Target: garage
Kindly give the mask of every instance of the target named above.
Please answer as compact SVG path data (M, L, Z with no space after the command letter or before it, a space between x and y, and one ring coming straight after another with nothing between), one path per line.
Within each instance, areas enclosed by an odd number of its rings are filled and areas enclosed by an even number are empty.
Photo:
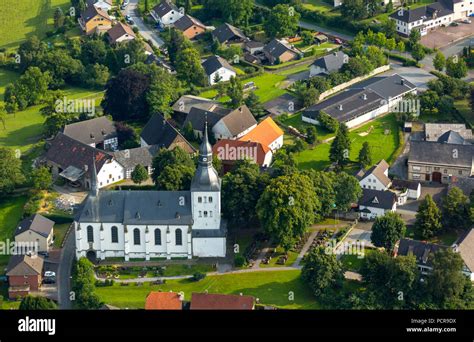
M436 182L440 182L441 184L442 174L439 172L433 172L432 175L432 181Z

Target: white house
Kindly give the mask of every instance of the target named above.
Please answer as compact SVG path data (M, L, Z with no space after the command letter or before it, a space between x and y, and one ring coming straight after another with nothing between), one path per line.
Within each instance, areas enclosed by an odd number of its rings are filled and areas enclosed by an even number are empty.
M150 12L150 14L161 26L165 27L173 24L178 20L184 16L185 14L177 8L175 4L170 1L166 0L162 0L159 4L154 7Z
M207 75L209 84L213 85L219 82L229 81L232 77L236 77L236 71L225 59L218 56L212 56L202 63L202 65Z
M79 218L74 222L76 241L76 256L102 260L111 257L124 257L126 261L135 258L149 260L153 258L159 258L226 257L226 236L227 232L225 221L221 219L221 181L212 163L212 149L208 139L206 126L203 142L200 147L198 167L192 181L190 191L99 191L97 180L93 181L91 193L85 202Z
M119 22L117 24L110 29L107 33L108 39L110 43L111 44L115 44L125 42L127 42L136 38L136 36L132 29L129 25Z
M397 179L393 179L391 186L391 191L394 191L397 195L398 205L404 205L408 199L414 200L418 200L421 195L421 183L416 181L405 180Z
M384 215L388 212L395 212L397 207L397 200L396 196L393 192L389 191L381 191L377 190L363 189L363 195L359 202L359 207L360 217L364 219L374 219Z
M24 253L28 251L41 252L47 252L52 244L54 235L53 230L55 222L39 214L38 214L25 218L19 223L15 232L15 241L17 245L17 250L20 254L22 252Z
M359 176L359 183L362 189L370 189L382 191L388 190L389 186L390 188L391 181L388 175L389 164L385 160L381 160L380 162L369 169Z
M243 141L257 142L261 144L264 148L268 148L273 152L275 152L283 146L283 139L284 133L271 117L268 117L261 122L255 128L245 135L238 140Z

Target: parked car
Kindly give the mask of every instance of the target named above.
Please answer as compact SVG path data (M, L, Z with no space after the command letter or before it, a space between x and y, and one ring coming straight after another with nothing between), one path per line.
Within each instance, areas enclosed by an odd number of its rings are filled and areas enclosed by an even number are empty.
M38 252L38 255L43 256L45 258L49 258L49 253L45 251L42 251Z
M56 282L56 277L47 277L49 278L44 278L43 280L43 284L55 284Z
M470 24L473 22L471 20L466 18L467 19L463 19L461 22L465 24Z
M459 23L455 22L452 22L450 25L450 26L454 26L455 27L459 26Z
M47 271L44 273L44 277L47 278L56 277L56 273L52 271Z

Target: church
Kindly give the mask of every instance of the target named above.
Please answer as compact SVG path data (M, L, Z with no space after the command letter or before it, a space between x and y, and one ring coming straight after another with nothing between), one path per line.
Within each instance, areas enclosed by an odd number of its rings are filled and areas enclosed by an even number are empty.
M91 192L85 201L79 214L74 223L76 242L76 258L87 257L92 260L99 259L122 257L127 261L134 259L177 258L208 257L226 257L226 238L227 232L225 220L221 219L221 180L212 164L212 148L209 142L206 124L204 137L199 149L198 167L192 181L190 191L99 191L95 168L93 172Z

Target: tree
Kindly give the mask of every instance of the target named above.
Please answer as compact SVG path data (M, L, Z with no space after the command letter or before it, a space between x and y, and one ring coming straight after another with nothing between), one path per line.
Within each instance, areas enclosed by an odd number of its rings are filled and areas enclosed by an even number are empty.
M411 53L413 58L417 61L418 61L422 60L425 56L426 54L424 49L422 45L418 43L412 47L412 49ZM413 30L412 32L414 32Z
M102 304L99 297L95 292L94 265L86 258L82 257L73 265L72 276L73 280L72 289L75 294L75 305L79 309L84 309L88 310L101 308Z
M254 4L253 0L228 0L224 2L219 2L221 11L224 17L227 21L231 23L240 25L247 26L252 15Z
M350 140L348 136L348 131L347 127L344 123L340 123L336 136L332 143L331 143L329 155L329 159L333 162L340 166L346 164L349 159L349 155L351 146Z
M362 147L360 151L359 152L358 161L362 168L364 168L364 169L373 164L372 163L371 151L369 143L367 141L365 142L364 142Z
M435 235L442 228L441 217L441 213L439 209L429 193L420 204L418 211L416 215L415 230L416 234L422 239L427 239Z
M46 190L50 188L53 182L52 175L48 167L40 167L33 170L31 176L33 184L34 189L39 190Z
M273 171L273 176L277 177L284 175L288 175L297 171L296 165L296 161L292 152L286 148L281 148L274 154L273 159L273 163L272 167Z
M239 227L251 223L256 220L256 213L255 208L261 195L263 192L267 183L264 176L260 175L260 171L258 165L251 161L247 160L237 161L234 169L223 177L222 182L222 203L223 213L231 227Z
M450 230L463 229L468 229L470 226L468 197L463 194L462 190L457 187L453 187L453 188L449 190L447 194L444 198L442 202L442 206L443 224L445 228Z
M162 68L158 68L151 79L151 84L149 90L146 95L146 99L151 112L154 113L162 113L167 119L173 112L171 104L177 100L180 88L178 80L171 74Z
M235 77L231 77L230 82L227 88L227 94L230 98L231 100L231 104L232 108L236 108L240 106L242 104L244 95L243 86L241 82Z
M321 125L328 130L328 131L332 133L337 131L339 126L339 122L328 114L321 110L317 113L317 118Z
M123 122L117 122L115 125L117 133L117 137L119 144L119 150L123 150L128 148L132 148L139 147L137 134L136 133L134 129L125 123Z
M396 50L397 50L402 53L405 51L406 47L405 48L405 43L401 40L397 43Z
M433 64L436 70L442 72L446 65L446 59L444 55L441 51L438 51L433 59Z
M148 171L145 167L139 164L135 166L135 167L131 174L131 178L134 183L139 185L149 179Z
M0 102L0 120L2 123L4 131L6 128L7 111L5 107L4 103Z
M206 81L205 73L201 63L199 52L193 48L186 48L180 52L176 58L176 69L178 78L186 83L191 86L204 86Z
M18 157L13 150L5 147L0 147L0 196L8 193L12 191L18 185L24 182L25 178L23 174L21 161Z
M250 91L244 101L247 106L250 110L254 116L255 118L259 118L265 116L265 110L263 106L260 101L259 97L256 95L254 91Z
M359 199L362 195L362 190L360 186L359 181L355 177L344 172L338 174L333 176L334 180L334 189L336 196L335 207L339 210L346 211L350 209L353 203L357 203Z
M396 50L395 49L397 44L395 38L390 38L386 40L385 47L390 51ZM389 20L389 22L394 22L393 20Z
M146 94L150 85L150 78L137 71L130 69L122 69L116 77L111 78L107 83L106 87L105 96L102 102L102 106L105 112L112 115L114 120L119 121L134 119L146 118L148 117L149 109L146 99Z
M58 308L56 303L46 297L36 296L27 295L26 297L22 298L19 308L19 310L54 310Z
M405 223L404 222L399 215L393 212L389 212L382 216L376 218L372 228L371 240L374 245L378 247L384 247L387 251L392 251L397 241L404 236L406 229Z
M446 61L446 74L449 76L460 79L466 76L468 71L468 68L464 59L459 57L457 55L449 57Z
M428 284L427 288L433 299L441 308L448 309L453 309L466 308L466 303L462 300L464 293L472 291L472 286L470 282L462 272L464 262L460 255L449 248L445 248L437 251L434 255L432 262L433 269L427 280ZM472 298L470 303L472 306Z
M306 142L311 145L317 142L317 129L313 126L311 125L306 128Z
M324 247L318 247L311 250L311 251L305 258L305 262L302 271L302 277L312 290L316 297L325 300L334 295L337 291L342 289L344 274L341 262L337 260L335 253L328 253Z
M366 18L368 14L367 9L367 7L364 0L345 0L340 7L341 7L341 13L343 17L350 19L361 19Z
M321 205L319 209L319 216L316 212L316 221L326 217L330 216L336 205L336 184L335 180L336 178L336 174L332 172L324 172L312 170L304 171L304 172L312 181L315 193Z
M302 107L308 107L314 104L318 101L320 95L318 90L312 86L310 84L309 88L305 83L302 83L297 86L296 87L295 92L297 96L298 101L304 106Z
M54 26L56 29L61 27L64 25L65 17L63 12L61 8L59 7L58 6L55 10L54 15Z
M85 70L88 70L84 73L83 80L84 84L92 88L99 89L103 89L107 83L110 75L109 70L107 66L96 63L96 64L90 66Z
M192 48L192 43L183 35L181 31L180 31L175 28L171 28L169 38L166 43L167 49L171 64L175 65L179 52L188 48Z
M152 163L153 171L152 178L158 189L163 190L182 190L189 189L190 183L195 171L195 165L189 154L179 147L172 150L161 149L154 158Z
M412 48L412 50L415 45L419 45L419 42L421 38L421 34L419 30L415 29L414 29L410 31L409 37L409 41L410 45Z
M286 4L279 4L274 7L269 14L267 19L264 24L266 34L270 37L275 38L275 37L279 38L287 36L292 36L295 34L299 24L300 14L294 10L294 8Z
M262 225L265 229L285 250L289 250L293 245L296 239L301 238L309 225L313 223L315 218L314 213L319 201L316 197L311 181L307 176L297 173L281 176L271 180L259 200L256 208L258 217Z
M304 29L301 33L301 38L304 44L310 46L308 45L312 45L314 41L314 37L311 31L305 30Z

